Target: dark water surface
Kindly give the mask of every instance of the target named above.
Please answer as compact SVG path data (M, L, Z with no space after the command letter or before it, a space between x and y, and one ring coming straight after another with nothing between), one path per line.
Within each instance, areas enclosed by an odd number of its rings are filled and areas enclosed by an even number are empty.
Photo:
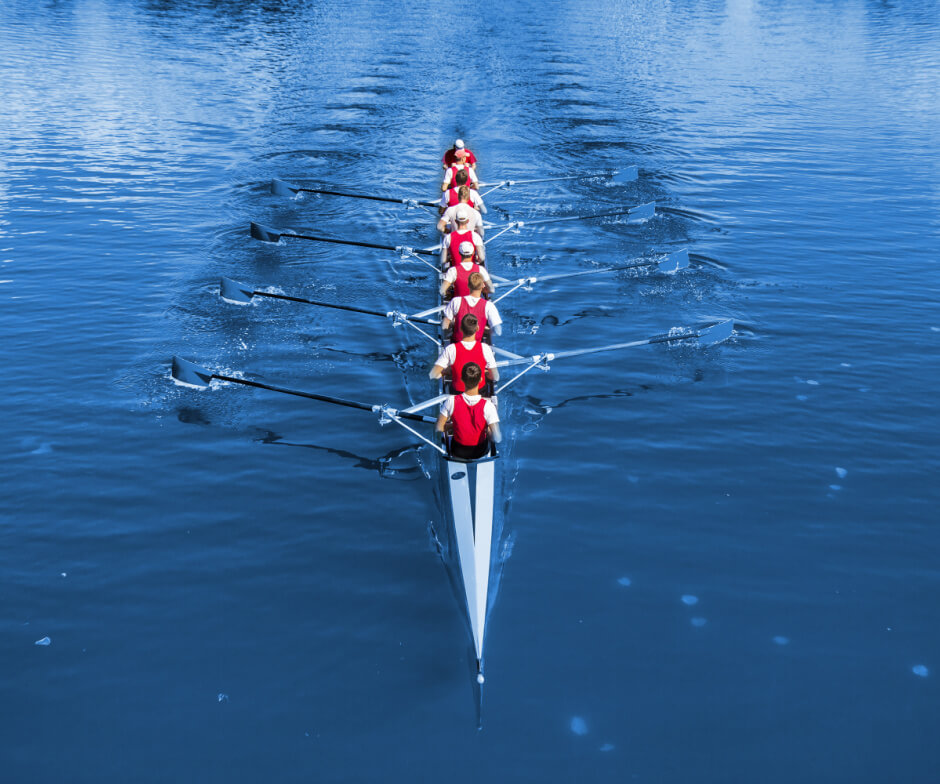
M90 0L0 5L0 351L4 450L0 502L0 777L4 782L345 781L936 782L940 768L938 456L940 19L936 2L781 2L351 3L123 2ZM506 395L496 596L489 618L483 731L476 731L467 627L438 551L442 513L408 434L360 413L228 386L202 392L173 386L168 369L173 354L275 383L397 405L429 395L423 339L380 320L270 301L238 309L217 297L220 274L292 294L380 309L420 310L434 303L428 270L384 252L299 242L264 245L248 238L248 221L393 244L427 244L430 216L394 205L324 197L277 199L267 190L271 177L426 198L434 194L438 156L460 134L480 157L483 179L534 177L639 164L640 182L618 189L593 180L518 188L489 196L493 221L604 210L655 198L662 210L642 227L611 220L523 229L492 244L491 269L504 277L580 269L688 246L696 263L679 275L631 274L577 278L508 297L505 347L525 354L613 343L728 316L738 321L735 339L715 350L655 347L557 362L550 373L531 372Z

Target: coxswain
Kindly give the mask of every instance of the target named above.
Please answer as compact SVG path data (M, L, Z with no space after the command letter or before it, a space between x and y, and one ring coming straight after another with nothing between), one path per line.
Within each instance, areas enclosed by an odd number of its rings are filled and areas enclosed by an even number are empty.
M492 348L479 339L479 321L473 314L467 314L460 322L464 340L446 345L430 371L431 380L440 379L446 370L451 369L451 381L454 392L461 393L466 391L466 386L461 376L464 366L470 362L476 363L484 372L485 377L492 381L497 381L499 377Z
M442 328L446 331L454 323L453 338L455 342L464 340L460 327L465 316L471 313L477 318L479 331L482 336L487 326L491 326L492 330L496 335L500 335L502 320L495 305L482 297L485 284L483 276L477 272L471 274L468 279L470 294L466 296L454 297L445 307L442 317Z
M442 214L437 226L438 231L443 233L456 231L457 227L456 216L458 211L462 207L468 210L470 214L469 223L469 228L483 237L485 230L482 215L469 203L463 201L455 205L447 208ZM460 190L468 194L473 192L464 186Z
M442 165L444 169L448 168L456 163L456 152L459 150L465 150L467 154L466 161L475 171L477 160L474 154L468 149L466 149L463 140L457 138L453 147L445 152L442 161Z
M482 198L477 190L471 189L467 184L469 176L466 170L459 170L454 178L454 186L444 191L439 204L440 213L451 207L465 202L485 215L486 208Z
M469 278L474 273L480 274L484 281L484 293L491 294L496 290L485 267L478 265L473 261L474 247L470 241L463 241L458 247L461 259L459 263L449 267L443 278L440 290L441 297L445 296L450 288L454 287L454 296L462 297L470 294Z
M476 174L472 167L466 163L467 155L465 150L458 150L455 154L457 162L445 170L444 178L442 183L441 190L446 191L451 188L456 181L456 175L462 170L467 172L469 179L468 186L473 189L477 189L479 182Z
M485 246L483 238L470 227L471 209L466 205L458 205L455 213L456 229L444 237L442 265L453 265L459 263L461 256L458 248L462 242L471 242L474 246L474 260L481 264L486 262Z
M499 443L502 439L499 427L499 419L495 404L480 395L479 388L483 378L483 372L479 365L474 362L467 362L461 372L461 379L465 387L465 392L456 395L448 396L442 404L436 425L437 432L443 433L448 422L452 422L453 433L450 445L450 456L465 460L474 460L486 455L490 447L490 442Z

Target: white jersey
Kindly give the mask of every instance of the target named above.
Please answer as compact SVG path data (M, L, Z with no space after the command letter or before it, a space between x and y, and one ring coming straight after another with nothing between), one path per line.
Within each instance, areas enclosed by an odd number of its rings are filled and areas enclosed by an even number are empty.
M470 189L470 197L473 207L481 213L486 214L486 208L481 195L476 190ZM450 191L445 191L439 203L440 208L445 210L449 208L449 195Z
M443 280L452 284L455 283L457 276L457 265L450 267L445 274ZM478 271L481 275L486 283L492 287L492 282L485 266L478 265ZM468 263L461 261L460 264L465 271L469 271L473 266L473 262Z
M457 170L463 169L467 171L469 179L467 184L470 185L478 186L478 177L473 169L465 164L457 164L456 166ZM448 188L451 187L451 180L454 169L454 167L449 167L445 172L443 182Z
M435 364L443 369L452 367L456 359L456 345L452 343L445 346ZM492 368L496 362L494 354L491 347L485 343L481 343L482 350L487 368ZM464 347L469 350L473 348L476 341L462 341Z
M465 297L455 297L449 302L444 311L443 317L448 319L452 322L454 322L458 314L462 300L466 300L470 307L476 306L481 299L469 295ZM487 299L485 309L487 325L494 328L502 324L502 320L495 305Z
M483 415L487 425L493 425L499 423L499 417L496 407L489 398L484 401ZM440 413L444 415L449 419L453 416L455 396L448 396L440 407ZM480 400L481 396L471 396L463 393L464 400L470 405L476 405Z
M455 206L447 208L443 214L441 219L446 222L446 231L450 232L455 231L457 227L456 218L456 212L460 206L466 207L469 205L455 205ZM482 237L484 234L484 227L481 213L475 209L471 209L471 214L468 226Z

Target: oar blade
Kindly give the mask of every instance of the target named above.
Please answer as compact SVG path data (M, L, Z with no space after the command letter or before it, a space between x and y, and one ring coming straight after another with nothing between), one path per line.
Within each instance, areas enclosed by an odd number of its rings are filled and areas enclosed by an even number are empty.
M271 190L272 194L284 197L293 197L299 190L288 183L279 179L272 179L271 184Z
M663 273L674 273L680 270L690 267L689 254L687 248L682 250L671 253L657 264L657 271Z
M636 165L632 165L620 170L612 171L611 178L611 182L622 184L636 181L638 178L638 168Z
M628 217L630 221L635 221L648 219L653 217L655 213L655 202L650 202L630 209L628 213Z
M722 342L730 338L733 333L734 325L733 319L727 319L704 329L699 332L698 339L701 346L711 346Z
M171 374L174 379L183 384L194 387L205 388L210 385L213 375L209 370L192 362L177 356L173 356Z
M226 301L238 304L246 304L250 303L254 292L252 288L226 277L222 277L220 283L220 295Z
M265 242L274 243L278 243L281 238L281 234L270 228L254 222L250 222L250 233L252 238Z

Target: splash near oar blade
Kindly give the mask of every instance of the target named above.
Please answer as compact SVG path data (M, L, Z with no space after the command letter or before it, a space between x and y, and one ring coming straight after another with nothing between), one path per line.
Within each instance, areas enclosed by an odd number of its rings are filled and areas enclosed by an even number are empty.
M733 319L728 319L703 329L699 333L698 338L701 345L706 346L714 345L723 342L732 336L734 327L734 323Z
M653 217L655 213L655 201L635 207L629 210L627 214L630 220L645 220Z
M220 283L220 296L227 301L239 304L246 304L250 303L254 294L254 290L250 287L226 277L222 277Z
M611 182L622 184L636 181L638 178L638 167L634 165L621 170L615 171L611 173Z
M657 264L657 271L664 273L673 273L686 268L690 266L689 254L687 248L671 253Z
M282 180L276 179L272 179L271 184L271 190L272 194L285 197L292 197L296 195L299 189L293 187L288 183Z
M254 222L250 222L250 234L252 238L265 242L274 243L278 243L281 238L281 234L269 228Z
M181 383L195 387L205 388L209 386L214 375L207 369L192 362L177 356L173 356L171 374L173 378Z

